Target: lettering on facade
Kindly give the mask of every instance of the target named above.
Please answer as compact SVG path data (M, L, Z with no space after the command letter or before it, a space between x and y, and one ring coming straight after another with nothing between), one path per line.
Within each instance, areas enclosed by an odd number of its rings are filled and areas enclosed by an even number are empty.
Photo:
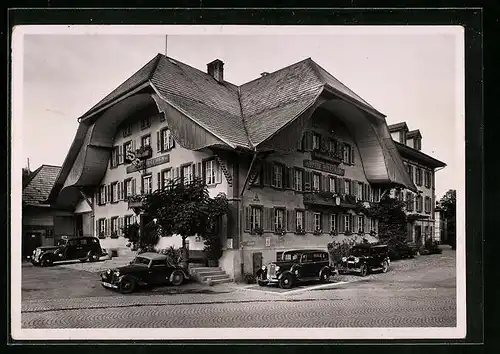
M303 165L305 166L304 167L313 169L325 172L342 176L344 176L345 172L345 170L337 166L318 161L308 160L304 160Z
M130 173L138 171L141 169L146 168L146 169L166 163L170 162L169 154L164 155L160 156L145 161L145 166L140 165L138 166L132 165L127 167L126 169L127 173Z

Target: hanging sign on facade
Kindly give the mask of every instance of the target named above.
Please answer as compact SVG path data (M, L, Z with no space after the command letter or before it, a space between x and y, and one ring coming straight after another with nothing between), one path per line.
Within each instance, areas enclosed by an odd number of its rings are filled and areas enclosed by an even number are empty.
M170 154L166 154L145 161L145 162L139 160L140 162L141 163L136 166L135 164L130 165L132 166L127 166L127 170L126 168L127 173L131 173L139 170L142 168L148 168L170 162L169 155ZM145 166L143 164L144 162Z
M271 239L270 237L266 237L265 242L266 247L270 247L271 243Z
M337 166L318 161L312 160L304 160L303 163L304 167L313 169L321 171L338 175L343 176L344 176L345 172L345 170Z

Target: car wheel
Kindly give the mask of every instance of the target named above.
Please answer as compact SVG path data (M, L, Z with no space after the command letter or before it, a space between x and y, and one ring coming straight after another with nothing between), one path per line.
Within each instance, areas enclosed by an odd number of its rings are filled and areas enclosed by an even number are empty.
M389 264L387 260L385 260L384 262L383 260L382 267L382 272L385 273L387 272L389 268Z
M259 286L263 287L267 285L267 282L263 281L265 280L258 279L257 282Z
M123 278L119 285L119 289L122 294L127 294L132 293L135 289L136 288L136 284L134 280L130 278Z
M293 279L291 275L289 274L284 274L279 281L279 284L280 288L285 289L290 289L293 285Z
M87 260L91 262L95 262L99 260L99 256L95 253L91 251L91 252L88 253Z
M176 270L172 273L171 278L172 276L172 285L176 286L180 286L184 281L184 276L182 272L178 270Z
M52 265L53 263L51 259L47 257L45 257L41 259L40 264L41 267L47 267Z
M330 278L331 274L329 270L324 270L320 275L320 281L323 283L328 283Z
M362 264L360 268L360 274L363 278L364 277L368 275L368 266L366 264Z

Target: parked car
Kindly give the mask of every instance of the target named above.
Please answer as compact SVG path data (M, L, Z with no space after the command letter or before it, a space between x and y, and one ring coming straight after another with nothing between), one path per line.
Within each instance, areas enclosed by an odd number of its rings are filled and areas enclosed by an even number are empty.
M113 269L109 269L101 274L101 283L104 287L117 290L125 294L131 293L138 289L138 287L155 286L170 284L177 286L181 285L189 276L184 269L171 263L166 255L151 252L147 252L138 255L131 261L129 265L124 266Z
M290 250L282 253L281 261L273 262L257 271L256 275L257 281L260 286L265 286L271 284L278 284L280 288L289 289L300 282L313 280L317 280L323 282L328 282L331 276L334 272L334 268L330 266L329 255L327 251L319 250Z
M74 237L76 238L63 239L59 240L56 246L41 246L36 248L33 252L31 259L32 264L44 267L52 265L56 262L70 260L91 261L93 262L98 261L103 254L100 243L98 238L94 237Z
M341 261L338 265L338 270L339 274L351 272L357 272L362 276L367 276L371 271L380 270L385 273L389 270L390 262L388 254L388 245L359 244L354 246L350 249L348 257L343 257Z

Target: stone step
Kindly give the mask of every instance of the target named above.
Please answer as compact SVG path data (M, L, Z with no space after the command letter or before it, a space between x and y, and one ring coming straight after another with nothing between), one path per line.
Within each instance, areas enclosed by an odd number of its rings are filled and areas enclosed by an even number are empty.
M198 272L194 273L201 277L211 276L227 274L224 271L220 270L214 270L212 271L208 271Z
M214 285L218 284L227 283L233 282L233 278L232 280L229 276L227 278L211 280L211 284Z
M230 277L230 276L224 273L225 274L212 275L204 276L200 276L200 277L203 282L208 280L209 279L214 280L225 279L229 279Z
M215 270L221 270L221 268L219 267L190 267L190 271L191 270L195 272Z

